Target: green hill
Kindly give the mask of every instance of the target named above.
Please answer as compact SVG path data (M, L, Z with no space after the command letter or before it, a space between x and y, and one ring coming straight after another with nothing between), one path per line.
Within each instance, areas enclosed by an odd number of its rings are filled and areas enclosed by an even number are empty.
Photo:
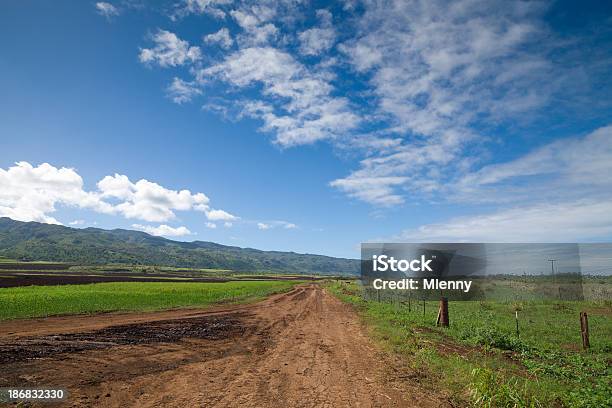
M359 260L347 259L308 254L299 254L291 252L267 251L229 246L203 241L185 242L175 241L150 235L143 232L119 229L109 230L94 228L76 229L63 226L31 222L21 222L6 218L0 218L0 256L23 261L40 261L65 262L89 265L116 264L160 265L175 267L229 269L236 271L279 272L287 273L355 275L359 273Z

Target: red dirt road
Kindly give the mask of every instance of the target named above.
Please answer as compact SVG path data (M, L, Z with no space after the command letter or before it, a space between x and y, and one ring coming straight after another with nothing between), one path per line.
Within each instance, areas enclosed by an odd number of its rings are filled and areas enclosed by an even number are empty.
M42 386L67 388L71 395L63 406L143 407L448 407L444 400L403 379L413 374L398 361L381 351L373 344L353 311L315 283L255 304L205 311L186 310L143 314L108 314L91 317L77 316L0 323L0 386Z

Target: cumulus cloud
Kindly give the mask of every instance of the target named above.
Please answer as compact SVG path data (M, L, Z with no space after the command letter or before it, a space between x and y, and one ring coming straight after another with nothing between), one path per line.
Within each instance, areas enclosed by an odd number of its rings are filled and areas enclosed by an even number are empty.
M208 222L205 224L207 228L214 229L218 228L217 227L216 223Z
M268 224L259 222L257 225L258 229L263 230L267 230L271 228L272 227Z
M201 51L199 47L195 46L190 46L188 42L177 37L177 35L168 31L159 29L152 37L152 41L156 44L153 48L140 48L139 60L145 64L156 64L162 67L174 67L183 65L189 62L194 62L201 59Z
M232 221L239 218L225 211L209 207L209 198L203 193L194 193L185 189L179 191L166 188L154 182L143 179L133 182L125 175L116 174L102 178L97 184L97 191L84 191L82 177L73 169L63 167L59 169L47 163L35 167L26 162L19 162L5 170L0 168L0 215L22 221L34 221L59 224L58 220L49 215L56 211L58 205L87 209L106 214L120 214L126 218L154 222L164 222L176 218L176 211L201 211L210 221Z
M145 232L152 235L157 236L175 237L180 236L191 235L192 233L189 229L184 226L177 227L173 227L163 224L156 227L147 225L133 224L132 227L137 230Z
M83 220L74 220L70 222L69 221L69 225L74 226L84 225L85 223L85 221Z
M100 180L97 185L102 197L116 198L124 201L114 206L115 210L128 218L136 218L151 222L161 222L176 218L175 211L199 210L204 212L208 210L209 197L202 193L193 194L188 190L179 191L167 189L156 183L143 179L133 183L124 175L116 174L112 176L107 176Z
M174 102L178 104L182 104L190 101L195 97L202 94L202 91L197 87L195 83L185 81L175 76L172 82L168 87L167 90L168 97Z
M215 44L219 45L222 49L227 49L231 48L234 42L232 38L228 29L224 27L214 33L203 36L203 41L208 44Z
M8 217L21 221L35 221L47 223L59 224L58 220L48 214L55 212L57 204L73 207L88 209L103 213L113 213L113 207L109 204L101 201L96 193L87 192L83 190L83 180L75 169L63 167L59 169L47 163L34 167L30 164L22 161L5 170L0 168L0 216Z
M113 17L118 16L120 13L118 9L113 5L111 3L105 2L97 2L95 5L96 11L101 15L109 19Z

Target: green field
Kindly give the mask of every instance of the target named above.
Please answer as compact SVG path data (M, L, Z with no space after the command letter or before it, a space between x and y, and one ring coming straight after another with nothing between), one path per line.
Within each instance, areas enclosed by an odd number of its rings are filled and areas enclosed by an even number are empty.
M612 360L612 304L609 300L576 302L564 301L483 302L477 301L449 302L450 327L446 329L435 327L438 302L426 302L423 314L423 301L412 301L410 306L391 297L381 302L365 300L361 287L354 283L332 283L328 288L343 301L355 305L371 328L375 337L389 350L403 356L421 377L418 381L438 391L445 392L458 406L519 407L597 407L612 406L612 372L609 365ZM591 349L586 352L581 350L579 311L587 311L589 315ZM519 313L519 337L516 333L515 311Z
M49 316L54 315L118 311L147 311L188 307L200 307L218 303L254 301L271 294L290 290L298 281L246 281L242 282L208 283L138 282L99 283L82 285L42 286L29 286L9 288L0 288L0 320Z

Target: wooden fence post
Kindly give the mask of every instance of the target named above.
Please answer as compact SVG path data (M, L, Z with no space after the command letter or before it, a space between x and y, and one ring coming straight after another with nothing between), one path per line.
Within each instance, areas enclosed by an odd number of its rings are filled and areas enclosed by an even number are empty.
M581 331L582 343L583 347L586 351L590 346L589 338L588 317L586 312L580 312Z
M515 310L515 316L516 328L516 332L517 338L520 338L519 325L518 314L518 310Z
M444 327L448 327L449 325L448 303L448 299L445 297L441 297L437 320L436 325Z

